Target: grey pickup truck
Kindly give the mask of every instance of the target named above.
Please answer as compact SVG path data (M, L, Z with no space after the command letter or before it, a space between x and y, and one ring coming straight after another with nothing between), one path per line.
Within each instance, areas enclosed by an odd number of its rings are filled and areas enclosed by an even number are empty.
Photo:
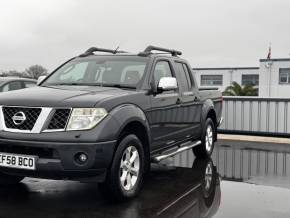
M217 128L222 121L221 111L223 99L221 93L216 90L199 90L194 75L188 62L178 57L183 53L179 51L152 46L148 46L145 50L137 54L133 54L122 51L92 47L84 53L71 59L62 65L41 81L35 87L0 94L0 185L5 185L18 183L25 177L75 180L85 182L98 182L101 190L107 193L115 199L122 200L136 196L140 190L145 173L150 169L150 162L157 162L191 148L197 158L206 158L210 156L214 148L214 143L217 139Z

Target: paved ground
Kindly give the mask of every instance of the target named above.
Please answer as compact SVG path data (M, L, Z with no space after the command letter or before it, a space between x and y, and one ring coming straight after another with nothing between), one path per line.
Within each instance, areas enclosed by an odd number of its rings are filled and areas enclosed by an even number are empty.
M222 141L220 144L213 157L219 172L223 179L221 184L222 198L222 202L218 211L215 217L221 218L224 217L238 217L236 218L249 217L278 218L290 218L290 209L289 205L290 199L290 144L281 144L281 141L275 143L264 143L228 141Z
M63 181L52 181L27 178L22 184L14 187L0 187L0 218L13 217L123 217L215 217L259 217L290 218L290 145L281 143L269 143L236 141L228 140L220 140L215 150L212 160L195 160L190 150L158 165L153 165L151 174L147 176L141 195L132 201L120 204L115 204L107 200L101 193L96 184L82 184L77 182Z

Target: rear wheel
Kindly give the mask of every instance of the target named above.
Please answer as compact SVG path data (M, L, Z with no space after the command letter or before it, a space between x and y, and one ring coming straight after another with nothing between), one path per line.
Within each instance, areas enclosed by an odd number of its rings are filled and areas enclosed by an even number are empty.
M144 172L144 152L142 144L136 135L130 134L122 139L119 144L114 157L111 168L109 171L105 182L100 184L100 188L103 189L102 192L107 195L107 194L111 195L109 197L114 200L123 200L135 197L139 193L142 183Z
M203 199L206 206L209 207L212 205L214 199L217 180L218 180L218 174L216 173L216 169L214 165L212 160L210 158L208 159L197 159L194 161L193 168L195 171L200 173L200 182L202 190Z
M0 185L13 185L17 184L23 180L24 178L25 177L15 176L14 176L2 173L1 171L0 174Z
M205 123L203 130L201 139L202 143L199 145L193 148L193 152L197 158L206 158L210 157L212 153L214 148L215 134L215 126L211 118L208 118Z

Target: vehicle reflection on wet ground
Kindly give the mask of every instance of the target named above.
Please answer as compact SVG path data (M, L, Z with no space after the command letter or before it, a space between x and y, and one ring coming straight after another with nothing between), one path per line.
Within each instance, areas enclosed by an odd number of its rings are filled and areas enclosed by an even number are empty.
M122 217L126 218L131 217L180 217L205 216L215 214L218 209L220 201L220 182L219 177L211 159L207 160L195 160L190 168L158 165L152 165L152 171L147 177L145 181L144 188L139 197L131 201L124 203L114 203L107 200L103 197L95 184L82 184L77 182L41 180L28 178L21 184L10 189L4 188L0 189L0 217L86 217Z
M196 160L190 150L156 165L152 165L152 171L146 178L143 190L138 198L124 203L112 203L103 197L96 184L84 184L68 181L53 181L28 178L22 183L17 186L6 188L0 188L0 218L9 217L123 217L215 217L283 217L290 217L290 209L289 205L290 195L290 145L231 141L221 140L217 145L211 160Z
M214 217L263 217L270 218L275 217L284 218L290 218L290 209L289 205L290 199L290 144L261 143L224 140L220 140L212 156L213 161L222 179L221 186L222 197L220 207L217 213ZM183 167L189 166L194 158L189 151L173 158L171 162L172 165L179 165Z

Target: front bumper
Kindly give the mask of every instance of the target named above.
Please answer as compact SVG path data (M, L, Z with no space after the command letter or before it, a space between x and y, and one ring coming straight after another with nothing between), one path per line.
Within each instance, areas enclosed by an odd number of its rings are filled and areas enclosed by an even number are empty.
M21 170L1 167L0 170L5 173L24 176L33 177L55 179L88 180L101 181L105 180L106 170L110 165L113 157L116 141L96 142L56 142L34 141L29 141L6 139L0 138L0 152L29 155L36 155L38 158L36 162L36 170L33 171L29 170ZM75 158L75 155L81 152L86 154L88 158L86 162L83 164L78 163Z

